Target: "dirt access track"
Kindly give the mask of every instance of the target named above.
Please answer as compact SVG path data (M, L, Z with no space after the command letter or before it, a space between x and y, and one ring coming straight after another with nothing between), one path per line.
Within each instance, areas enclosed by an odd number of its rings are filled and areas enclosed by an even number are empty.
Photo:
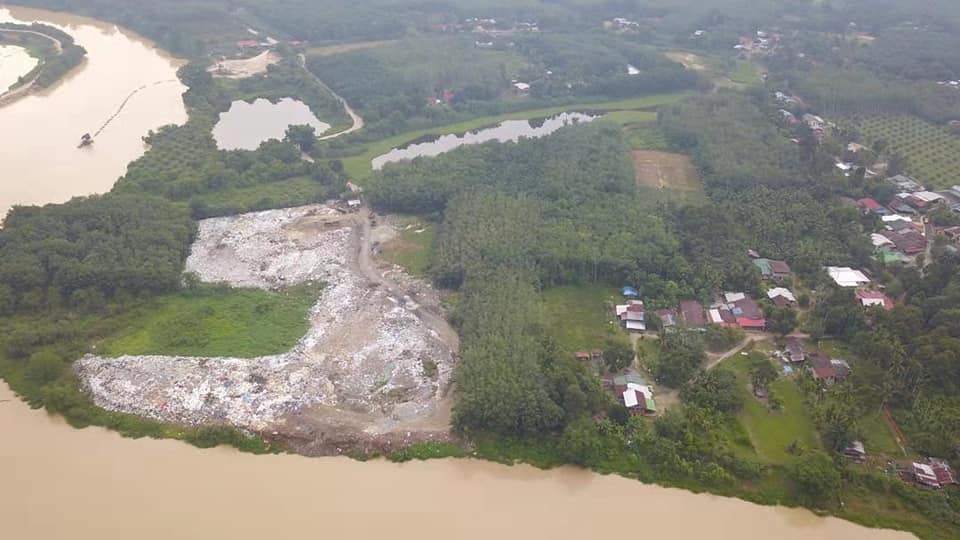
M228 425L260 434L308 455L332 455L349 450L386 451L421 440L442 440L449 436L451 374L459 345L457 335L442 316L437 291L397 269L371 259L371 238L390 235L371 227L368 211L346 215L326 205L317 205L200 221L199 235L185 266L206 282L228 283L233 286L276 289L307 282L324 282L323 292L310 313L310 330L290 351L277 355L250 359L147 356L85 357L75 363L75 371L97 405L110 410L130 413L166 422L196 426Z
M631 152L637 186L661 189L669 188L684 191L696 191L699 187L699 183L697 171L688 156L664 152L654 151L639 150Z

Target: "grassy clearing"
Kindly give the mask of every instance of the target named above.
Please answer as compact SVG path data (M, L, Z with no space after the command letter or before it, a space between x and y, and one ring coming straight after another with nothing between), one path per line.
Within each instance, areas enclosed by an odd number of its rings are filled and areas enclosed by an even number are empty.
M752 63L748 61L738 61L734 69L729 73L729 77L733 82L742 84L751 85L759 84L762 82L757 67Z
M285 180L236 188L230 188L220 191L197 196L191 200L206 207L206 216L220 216L267 209L297 206L325 201L328 194L324 186L308 177L296 177Z
M667 151L670 147L665 135L664 135L655 122L641 122L637 123L629 123L624 126L624 133L632 149L639 150L652 150Z
M397 43L397 40L383 40L381 41L371 41L351 43L347 43L334 45L308 48L306 54L309 56L330 56L354 51L371 49L376 48L383 47Z
M585 350L603 349L607 339L626 339L626 334L613 321L608 307L617 300L617 291L609 287L589 285L565 286L548 289L543 292L543 303L546 314L546 319L560 346L565 352L573 352Z
M929 188L946 188L956 183L956 172L960 167L960 137L953 135L941 127L912 116L876 116L850 121L863 135L866 142L872 145L879 141L885 141L889 148L905 156L907 160L907 172L912 175Z
M863 442L868 454L883 454L895 458L904 456L896 441L890 427L883 417L881 412L877 410L861 418L857 422L857 426L863 433Z
M161 296L131 314L129 320L120 332L106 339L98 348L99 353L109 356L154 354L159 355L254 357L285 352L305 334L308 326L307 314L319 295L319 286L302 286L279 292L272 292L255 289L231 289L215 286L203 286L198 291Z
M724 365L735 372L741 384L741 389L744 399L744 407L740 414L740 419L759 457L766 462L781 464L789 461L793 458L786 450L796 440L807 449L820 447L813 422L808 414L799 390L792 379L782 378L772 384L770 389L783 401L783 410L780 414L772 412L762 403L753 396L748 387L750 364L757 359L766 359L764 355L755 353L747 356L736 355Z
M427 274L432 256L436 230L435 225L415 217L400 217L399 222L400 233L398 237L383 245L381 255L385 259L402 267L413 275L423 276Z
M547 108L537 109L484 117L445 126L412 131L395 136L370 144L364 153L343 160L344 169L350 178L361 183L372 175L371 163L374 158L395 148L425 136L461 133L494 125L506 120L520 120L557 115L564 112L582 110L605 111L635 111L643 109L649 109L676 102L688 96L687 92L674 92L676 93L661 94L626 100L595 103L574 104Z

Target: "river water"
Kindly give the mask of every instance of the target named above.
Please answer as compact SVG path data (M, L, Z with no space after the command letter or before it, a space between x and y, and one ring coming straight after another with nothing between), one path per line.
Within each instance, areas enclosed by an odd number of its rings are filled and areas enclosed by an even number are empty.
M541 471L525 466L510 467L470 460L443 460L399 465L381 461L362 463L342 458L305 458L297 456L252 456L229 449L199 450L176 441L130 440L100 428L74 430L60 419L27 407L0 381L0 538L20 540L148 540L229 538L239 540L311 538L425 540L549 539L556 540L635 536L680 540L708 537L712 540L907 540L912 535L867 529L841 520L819 518L807 511L758 506L742 501L641 484L631 480L572 469ZM143 152L137 138L150 127L184 120L179 84L156 88L133 100L115 125L103 133L89 153L74 148L78 134L91 129L135 86L171 75L177 63L126 31L77 17L16 9L12 13L21 20L39 19L68 29L92 53L88 65L51 92L30 97L0 111L0 157L5 203L58 201L77 193L106 190L127 162ZM43 133L56 143L43 144Z
M10 6L0 9L0 22L43 22L68 31L88 52L87 61L51 88L25 97L0 107L0 163L4 171L0 178L0 217L13 205L61 202L75 196L108 191L130 163L144 152L142 137L150 130L169 123L183 123L187 118L181 95L186 88L176 81L176 71L182 62L163 53L142 37L112 25L81 17ZM124 109L96 139L94 145L81 149L76 148L83 133L94 133L116 112L127 96L145 84L145 88L131 98Z
M74 430L60 420L27 408L0 382L0 537L21 540L149 540L188 539L277 540L298 538L454 540L522 539L578 540L624 536L678 540L709 538L713 540L904 540L914 537L899 532L871 530L840 520L819 518L806 511L759 506L737 500L651 486L613 476L602 476L570 468L543 472L526 466L511 467L471 460L449 460L396 464L380 461L362 463L343 458L305 458L297 456L253 456L227 449L199 450L175 441L131 440L99 428Z
M22 47L10 45L0 45L0 95L17 82L21 76L30 72L38 64L38 59L33 57Z

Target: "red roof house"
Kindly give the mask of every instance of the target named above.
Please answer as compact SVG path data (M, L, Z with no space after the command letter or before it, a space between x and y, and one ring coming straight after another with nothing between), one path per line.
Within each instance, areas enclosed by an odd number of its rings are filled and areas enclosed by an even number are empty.
M763 330L766 325L763 314L757 302L750 298L745 298L732 303L732 311L736 318L736 324L745 329Z
M886 208L874 199L867 197L868 198L863 198L857 201L858 206L866 210L873 212L877 214L884 215L888 214L889 212Z
M706 320L703 306L698 301L692 300L685 300L680 302L681 314L688 327L701 328L706 326Z

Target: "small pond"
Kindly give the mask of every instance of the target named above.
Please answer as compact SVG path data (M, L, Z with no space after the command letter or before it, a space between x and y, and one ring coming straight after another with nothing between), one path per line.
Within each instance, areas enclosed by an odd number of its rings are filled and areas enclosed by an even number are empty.
M283 98L275 104L266 99L258 99L251 103L240 101L233 102L230 109L220 115L219 120L213 130L213 136L220 150L256 150L263 142L273 139L282 140L288 127L294 125L309 125L315 128L318 135L328 130L330 125L319 120L303 102L290 98Z
M479 144L491 141L506 142L511 141L515 142L522 138L536 138L548 135L563 127L581 122L589 122L600 116L598 114L577 112L569 112L546 118L526 120L513 120L505 121L493 127L485 128L461 134L431 135L401 147L393 149L387 153L372 159L373 170L380 170L385 164L421 157L434 157L464 145Z
M8 45L0 45L0 94L4 93L24 75L28 73L38 64L38 60L29 54L26 49L18 46Z

